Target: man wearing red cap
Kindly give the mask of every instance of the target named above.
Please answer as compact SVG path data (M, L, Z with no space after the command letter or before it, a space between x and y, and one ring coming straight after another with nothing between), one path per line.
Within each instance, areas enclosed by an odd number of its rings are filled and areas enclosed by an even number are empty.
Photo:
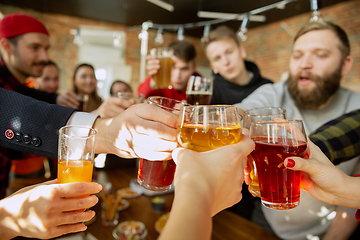
M32 97L38 100L69 107L77 108L79 104L76 98L76 94L72 91L67 91L62 94L49 93L30 88L25 86L25 81L29 76L40 77L45 64L49 61L48 54L48 50L50 46L49 39L49 34L45 26L39 21L33 17L23 14L11 14L4 17L0 22L0 50L1 54L0 63L0 87L18 92L24 95ZM105 100L101 106L93 112L104 117L112 117L124 111L130 104L122 99L116 98L110 98Z
M49 41L49 34L45 26L39 21L33 17L23 14L12 14L4 17L0 22L0 50L1 54L0 63L0 87L10 90L50 103L71 107L77 107L76 94L69 91L60 95L37 90L27 87L25 83L26 79L30 76L36 77L41 76L45 64L49 61L47 52L50 46ZM43 164L47 163L46 158L31 154L23 153L5 148L0 148L0 162L2 167L0 171L0 199L4 197L6 188L8 184L9 172L11 160L27 160L28 161L20 161L27 171L25 175L31 175L36 176L42 173L43 169ZM25 136L20 127L19 128L13 127L14 132ZM31 165L25 165L31 161ZM20 163L19 161L13 163Z
M4 17L0 22L0 50L1 54L0 61L0 88L11 90L36 99L50 103L70 107L77 108L78 104L76 98L76 94L72 91L68 91L62 94L50 93L27 87L24 83L29 76L37 77L41 76L43 69L49 60L48 55L48 50L50 46L49 39L49 33L43 24L35 18L24 14L11 14ZM40 158L36 155L24 153L4 148L0 148L0 199L4 197L8 182L10 166L10 160L31 160L32 166L27 169L26 175L31 175L41 172L44 158ZM100 107L92 112L101 116L110 117L118 115L131 105L127 100L116 98L106 99ZM18 141L27 144L33 144L32 137L22 131L21 125L16 124L16 118L9 128L15 135L18 134ZM77 125L84 125L88 120L89 116L83 116ZM21 163L25 165L25 161Z
M26 80L29 76L40 77L45 65L49 60L47 52L50 46L49 39L49 34L45 26L39 21L33 17L23 14L11 14L4 17L0 22L0 49L1 53L0 66L0 87L18 92L46 102L57 104L70 107L77 107L76 95L69 91L61 95L53 94L29 88L24 85Z

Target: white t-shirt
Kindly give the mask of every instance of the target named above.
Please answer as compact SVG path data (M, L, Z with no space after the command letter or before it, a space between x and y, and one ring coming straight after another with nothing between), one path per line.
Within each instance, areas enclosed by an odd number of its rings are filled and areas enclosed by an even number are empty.
M244 110L262 107L281 107L286 109L286 115L287 119L302 119L304 122L305 130L308 135L319 127L325 123L346 113L360 108L360 94L343 88L339 89L330 105L321 110L301 110L296 107L287 89L287 81L274 84L269 84L261 86L240 103L234 105ZM337 206L329 205L317 200L304 191L301 191L300 202L299 206L290 210L274 210L262 207L263 212L268 222L276 234L283 239L310 239L314 236L321 236L325 234L334 216ZM353 170L359 159L358 157L337 166L349 175L353 174ZM340 208L353 216L356 210L344 208Z

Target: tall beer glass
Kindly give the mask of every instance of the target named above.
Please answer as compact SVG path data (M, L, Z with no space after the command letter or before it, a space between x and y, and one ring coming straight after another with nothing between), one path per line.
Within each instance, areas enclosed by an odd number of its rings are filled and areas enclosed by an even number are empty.
M168 48L155 48L150 51L151 55L154 55L160 62L160 68L157 72L153 77L155 81L157 88L171 88L171 76L172 62L173 50Z
M139 162L138 175L137 179L139 184L145 188L153 191L162 192L169 190L173 181L176 168L176 164L172 159L163 161L152 161L145 159L141 158ZM153 104L165 110L173 113L179 115L180 110L186 103L172 99L163 97L148 97L148 104Z
M299 205L300 197L300 178L301 172L288 169L284 166L284 160L288 157L304 157L307 150L307 139L302 120L289 120L286 122L252 122L250 129L250 137L255 143L255 148L251 154L255 162L258 173L259 184L262 204L266 207L279 210L285 210L294 208Z
M199 76L191 76L188 82L186 92L186 99L189 104L196 105L208 105L210 104L213 92L213 79L205 78L203 78Z
M265 107L263 108L256 108L248 110L244 112L243 128L243 132L246 136L250 130L250 126L252 122L268 121L271 121L275 119L275 118L279 118L286 119L286 110L282 108L276 107ZM250 174L251 180L252 180L250 185L249 190L252 195L256 197L260 197L260 192L258 179L256 166L251 156L251 154L248 158L248 165L250 166L251 170Z
M91 182L92 180L93 169L94 159L94 153L95 139L96 131L91 128L79 126L67 126L60 128L59 133L58 161L58 183L86 182Z

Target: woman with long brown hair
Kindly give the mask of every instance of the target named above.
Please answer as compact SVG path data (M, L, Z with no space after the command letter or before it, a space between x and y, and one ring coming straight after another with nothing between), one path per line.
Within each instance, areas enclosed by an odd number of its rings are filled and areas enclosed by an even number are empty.
M75 69L73 77L73 86L75 93L79 95L79 96L83 96L87 95L88 97L87 96L86 106L84 110L87 112L91 112L99 107L102 103L103 102L99 95L98 95L96 86L97 84L97 79L96 79L94 67L92 65L85 63L83 63L78 65Z

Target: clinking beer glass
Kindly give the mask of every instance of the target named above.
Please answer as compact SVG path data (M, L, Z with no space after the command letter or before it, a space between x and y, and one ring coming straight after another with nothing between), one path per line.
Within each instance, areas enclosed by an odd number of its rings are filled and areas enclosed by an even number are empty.
M87 182L91 182L92 180L93 169L94 159L95 139L96 131L92 128L80 126L67 126L60 128L59 133L58 162L58 174L57 179L58 183ZM86 210L83 209L79 211Z
M198 76L191 76L188 82L186 90L186 99L189 104L196 105L209 105L211 102L213 91L213 79L205 78Z
M160 161L153 161L141 158L139 162L138 175L137 179L139 184L145 188L153 191L162 192L169 190L173 181L176 168L176 164L172 159L168 160ZM161 108L174 114L179 115L180 109L187 104L183 102L168 98L155 96L148 98L148 103L153 104Z
M302 120L288 120L284 122L267 121L263 122L252 122L249 136L255 143L255 148L251 154L254 160L257 169L260 188L261 201L264 206L273 209L282 210L286 210L294 208L298 206L300 201L300 183L301 171L297 171L288 169L284 166L284 160L289 157L304 157L307 150L307 139Z
M156 58L160 61L160 67L156 74L153 77L155 81L157 89L158 88L171 88L171 76L172 62L173 50L168 48L153 48L155 49L151 49L150 54L157 57Z
M195 106L184 106L180 112L177 130L177 135L178 141L182 147L200 152L208 151L214 149L239 142L241 139L242 134L241 127L241 116L239 115L236 107L231 105L199 105Z
M248 135L250 128L251 123L253 122L268 121L272 121L276 118L279 118L286 119L286 110L282 108L274 107L266 107L262 108L256 108L248 110L244 112L243 129L243 134ZM258 177L257 169L253 159L251 155L249 155L248 158L248 165L250 166L251 170L250 174L251 182L249 189L250 193L254 196L256 197L260 197L260 191Z

